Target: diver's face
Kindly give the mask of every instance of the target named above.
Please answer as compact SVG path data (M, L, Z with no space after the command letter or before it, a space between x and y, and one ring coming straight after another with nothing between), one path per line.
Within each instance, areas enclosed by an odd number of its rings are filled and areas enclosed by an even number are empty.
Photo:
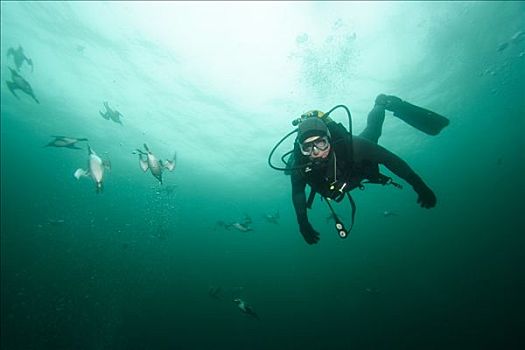
M327 159L328 156L330 151L330 145L326 150L322 151L314 151L310 156L310 160L314 161L323 160Z
M323 160L327 158L330 152L331 146L327 137L326 136L320 137L322 136L312 136L304 141L301 146L301 150L303 154L308 155L311 161L316 161Z

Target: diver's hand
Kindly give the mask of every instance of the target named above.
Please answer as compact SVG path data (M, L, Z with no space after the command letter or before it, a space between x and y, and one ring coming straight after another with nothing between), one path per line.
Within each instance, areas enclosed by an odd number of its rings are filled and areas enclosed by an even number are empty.
M310 223L307 222L303 224L300 224L300 231L305 241L309 244L316 244L319 240L319 233L313 229L313 228Z
M417 203L420 204L421 207L426 208L431 208L435 206L437 201L436 197L432 190L427 186L426 185L422 185L417 188L414 188L418 195Z

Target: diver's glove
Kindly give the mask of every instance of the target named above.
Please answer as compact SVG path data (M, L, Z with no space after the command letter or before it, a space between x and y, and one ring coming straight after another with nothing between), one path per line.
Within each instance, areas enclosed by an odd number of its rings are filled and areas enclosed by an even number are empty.
M417 203L420 204L421 207L426 208L431 208L435 206L437 201L437 199L435 195L431 189L427 186L425 184L421 184L420 186L414 187L414 189L418 195Z
M309 222L304 223L300 224L300 231L303 236L304 240L309 244L316 244L319 240L319 233L313 229L313 228Z

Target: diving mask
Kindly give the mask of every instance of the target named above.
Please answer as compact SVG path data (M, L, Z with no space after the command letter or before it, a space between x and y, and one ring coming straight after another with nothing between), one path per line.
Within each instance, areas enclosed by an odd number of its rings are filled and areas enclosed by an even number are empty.
M327 150L330 146L329 138L326 136L322 136L308 142L299 143L300 150L302 154L306 156L310 156L313 152L314 148L318 150L319 151L323 151Z

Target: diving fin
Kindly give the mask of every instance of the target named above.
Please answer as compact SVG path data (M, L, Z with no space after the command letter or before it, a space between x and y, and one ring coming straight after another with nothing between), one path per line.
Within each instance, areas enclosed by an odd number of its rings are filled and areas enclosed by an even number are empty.
M393 112L395 116L417 129L429 135L436 135L440 133L442 129L450 123L449 119L441 115L429 110L409 103L394 96L385 96L386 101L385 106L386 109Z

